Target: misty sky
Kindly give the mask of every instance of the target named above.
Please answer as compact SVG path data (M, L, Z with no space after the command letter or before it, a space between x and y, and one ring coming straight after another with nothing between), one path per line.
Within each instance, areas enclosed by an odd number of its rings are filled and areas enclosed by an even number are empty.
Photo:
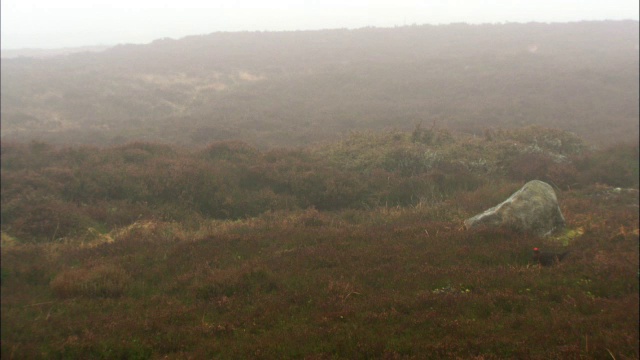
M416 24L443 24L455 22L479 23L528 22L561 22L587 20L626 19L638 20L639 7L638 0L428 0L421 1L413 0L335 0L325 1L303 0L230 0L218 1L190 0L172 1L152 0L1 0L1 48L6 49L29 48L55 48L100 45L115 45L121 43L147 43L159 38L169 37L177 39L189 35L206 34L221 31L265 31L343 28L358 28L367 26L388 27Z

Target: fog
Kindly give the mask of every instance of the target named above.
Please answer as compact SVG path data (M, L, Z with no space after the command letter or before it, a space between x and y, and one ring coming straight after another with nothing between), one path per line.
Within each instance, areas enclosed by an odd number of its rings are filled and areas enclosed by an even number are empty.
M1 4L1 49L40 48L45 49L130 43L147 43L160 38L179 38L189 35L226 31L283 31L339 28L388 27L418 24L530 22L566 22L586 20L607 20L638 19L638 2L634 0L570 0L512 1L508 2L472 0L456 1L433 0L429 1L401 0L351 1L347 3L335 0L318 2L283 0L266 2L255 0L225 1L210 1L188 0L178 2L130 1L63 0L54 2L42 0L3 0Z

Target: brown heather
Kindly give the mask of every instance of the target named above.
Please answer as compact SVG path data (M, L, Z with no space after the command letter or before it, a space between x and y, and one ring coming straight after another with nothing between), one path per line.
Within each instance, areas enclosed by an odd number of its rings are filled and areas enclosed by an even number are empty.
M393 128L408 131L422 120L427 130L435 119L440 126L500 141L500 130L533 124L573 131L593 144L606 145L638 140L639 22L630 20L559 23L458 24L308 31L217 33L174 40L166 39L143 45L121 45L99 52L38 59L22 58L4 59L1 63L2 139L27 142L33 139L62 144L87 144L107 146L141 140L204 147L213 141L236 139L259 147L302 146L320 141L334 141L352 130ZM414 137L420 142L446 143L446 134L421 134ZM143 161L145 149L129 149L126 157ZM560 139L555 145L568 151L573 143Z
M61 298L66 298L82 296L93 298L100 298L119 297L124 293L130 280L125 271L118 267L111 265L101 265L90 268L72 269L62 271L51 281L50 285L51 289L55 295Z
M630 146L599 150L553 148L538 140L535 157L527 155L533 138L573 137L563 132L541 128L514 129L491 134L491 139L441 133L438 141L418 128L415 132L357 133L342 142L301 149L258 150L240 142L215 143L196 151L139 142L114 148L60 147L44 144L2 143L1 355L3 359L366 359L635 359L639 358L638 215L638 147ZM570 242L570 254L560 265L542 268L531 262L531 248L553 246L546 241L504 229L462 230L462 220L501 201L528 180L518 175L521 170L554 184L569 228L582 228L584 234Z

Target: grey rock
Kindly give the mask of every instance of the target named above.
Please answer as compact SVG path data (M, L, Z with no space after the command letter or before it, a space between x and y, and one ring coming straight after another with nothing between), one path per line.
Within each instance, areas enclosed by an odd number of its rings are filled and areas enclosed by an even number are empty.
M519 190L502 203L470 218L463 223L467 229L482 225L492 227L508 227L518 231L529 232L541 237L547 236L565 227L565 220L560 209L555 192L549 184L538 180L534 180L527 183Z

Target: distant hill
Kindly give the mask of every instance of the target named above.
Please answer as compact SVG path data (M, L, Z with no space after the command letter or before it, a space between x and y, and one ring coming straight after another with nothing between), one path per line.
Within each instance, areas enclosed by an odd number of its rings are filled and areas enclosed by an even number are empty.
M55 49L34 49L30 48L16 49L4 49L0 51L0 58L7 59L23 57L32 58L42 58L86 52L100 52L109 48L109 46L85 46L83 47L75 47Z
M452 25L312 31L215 33L176 40L164 39L145 45L119 45L100 52L71 54L64 57L3 59L2 64L2 139L26 140L38 139L62 143L114 144L135 140L148 140L198 146L215 140L238 139L264 146L294 146L333 139L353 130L393 128L410 129L421 123L478 134L489 128L517 127L534 124L573 131L591 142L604 145L622 141L638 141L638 21L604 21L555 24Z

